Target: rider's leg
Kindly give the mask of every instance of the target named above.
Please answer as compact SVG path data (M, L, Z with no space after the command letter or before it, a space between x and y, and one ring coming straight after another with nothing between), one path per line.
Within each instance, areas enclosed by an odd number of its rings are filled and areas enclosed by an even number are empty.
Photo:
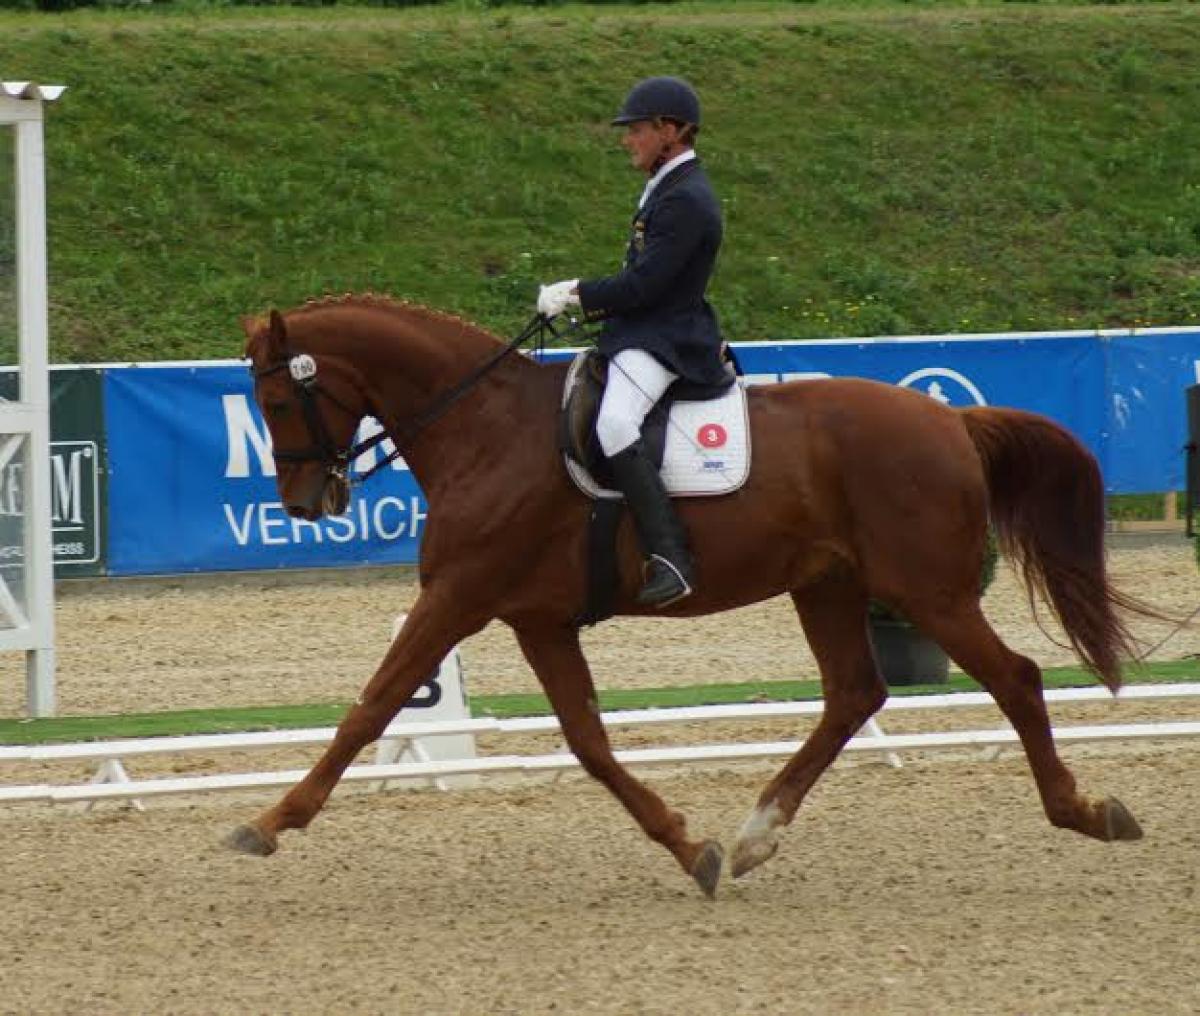
M641 437L641 428L645 417L678 377L650 354L639 349L628 349L617 353L610 362L607 381L596 424L597 437L605 455L610 458L623 451Z
M645 417L677 377L652 356L641 350L623 350L612 359L596 425L598 440L612 468L614 478L630 507L641 546L646 557L645 582L637 597L638 603L664 606L692 593L693 582L691 561L686 535L641 438L641 427Z

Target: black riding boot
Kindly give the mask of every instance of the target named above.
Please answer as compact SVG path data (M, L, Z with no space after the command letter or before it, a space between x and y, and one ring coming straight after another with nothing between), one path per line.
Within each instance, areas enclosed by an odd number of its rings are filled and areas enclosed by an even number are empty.
M692 564L686 534L676 514L656 468L648 456L643 441L639 440L626 449L608 458L617 486L625 496L633 517L640 545L647 559L644 568L645 582L636 599L638 603L663 607L690 594L693 590Z

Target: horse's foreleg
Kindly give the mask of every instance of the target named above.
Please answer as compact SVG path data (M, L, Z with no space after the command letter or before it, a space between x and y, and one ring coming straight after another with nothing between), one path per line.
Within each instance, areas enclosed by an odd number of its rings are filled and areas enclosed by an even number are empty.
M590 671L580 648L578 634L574 627L517 628L520 647L547 693L569 746L585 770L609 789L617 797L649 837L667 848L710 898L715 892L722 864L722 850L716 841L696 841L688 839L685 819L680 813L670 810L655 793L631 775L614 757L602 722Z
M1140 839L1143 831L1128 810L1115 798L1092 800L1078 793L1074 777L1057 753L1044 700L1041 672L1034 662L1009 650L1001 641L975 603L954 612L940 611L921 619L923 629L940 644L959 665L989 691L1020 737L1034 776L1047 818L1057 827L1072 829L1103 841Z
M487 619L469 624L458 611L447 609L427 592L419 598L373 677L340 723L331 744L310 771L281 800L252 823L237 828L229 837L230 846L247 853L266 855L275 851L279 832L307 826L323 806L341 776L364 746L379 738L394 717L457 642L482 628Z
M824 699L823 716L799 750L770 781L741 828L733 854L732 873L737 878L769 859L778 848L778 830L791 822L807 792L865 722L880 708L888 696L871 651L866 625L867 597L856 581L847 577L826 580L818 586L792 594L807 638L820 667Z

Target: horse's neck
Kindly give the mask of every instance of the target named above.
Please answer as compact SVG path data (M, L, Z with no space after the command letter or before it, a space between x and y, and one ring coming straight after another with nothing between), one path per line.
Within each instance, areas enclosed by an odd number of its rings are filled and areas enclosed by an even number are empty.
M402 335L387 344L368 346L364 351L364 358L373 365L369 379L388 396L388 403L404 415L434 400L460 383L479 366L497 354L501 347L492 342L478 341L466 343L438 341L436 337L426 334L412 336Z
M523 375L536 368L518 356L507 357L474 382L453 405L428 422L421 418L449 392L504 349L502 344L482 331L463 323L414 310L410 313L382 310L356 318L354 327L330 328L322 334L337 336L338 349L358 368L389 419L382 422L407 441L401 451L427 495L439 477L460 474L484 449L509 435L531 408L521 394ZM421 420L419 431L409 434L416 420Z
M541 425L539 402L528 397L533 365L514 355L499 362L448 405L439 402L477 368L502 351L501 345L480 350L470 362L459 361L433 375L419 405L406 407L396 426L407 446L402 449L410 468L430 503L438 499L443 489L471 482L481 469L495 469L511 450L514 434L527 433L530 428ZM389 394L383 396L391 407L396 405ZM414 419L419 430L409 436Z

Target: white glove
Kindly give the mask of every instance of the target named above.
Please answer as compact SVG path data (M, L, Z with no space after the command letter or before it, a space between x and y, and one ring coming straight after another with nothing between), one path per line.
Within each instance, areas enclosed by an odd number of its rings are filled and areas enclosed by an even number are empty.
M552 319L563 313L568 306L577 306L581 304L576 289L579 279L573 279L540 286L537 304L537 312L548 319Z

